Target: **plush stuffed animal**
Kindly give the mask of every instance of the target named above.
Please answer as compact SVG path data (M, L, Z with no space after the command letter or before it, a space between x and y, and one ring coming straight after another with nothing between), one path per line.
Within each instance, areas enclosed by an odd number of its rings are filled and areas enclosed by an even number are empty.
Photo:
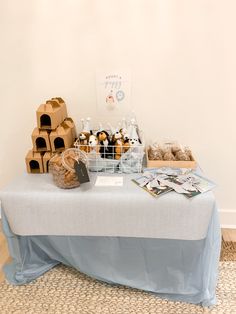
M90 133L84 132L80 132L79 137L78 136L80 147L79 146L80 150L87 152L89 152L89 145L88 147L89 141Z
M81 119L82 129L82 131L80 133L78 138L80 146L79 145L79 149L88 153L90 151L89 144L89 138L91 134L90 131L90 118L88 117L84 123L84 119Z
M123 152L125 153L129 150L130 146L129 139L125 139L123 145Z
M112 143L113 141L113 140L122 139L122 135L119 128L116 128L115 130L115 128L111 126L112 125L108 123L108 125L110 128L110 129L112 136Z
M137 127L133 124L131 128L130 127L129 136L129 143L130 147L132 147L139 146L141 143L140 139L137 132Z
M130 147L135 147L140 145L141 143L140 139L136 138L131 138L128 140Z
M112 143L114 150L114 159L119 160L121 158L123 151L123 145L124 143L122 138L116 139L115 134L112 137Z
M111 140L112 150L112 157L117 160L120 159L123 149L122 151L123 142L122 135L119 129L119 127L117 128L116 129L109 124L108 125L110 128L112 136Z
M124 141L130 140L129 139L129 134L128 133L124 133L123 135L122 133L122 137Z
M92 151L98 153L99 153L100 147L99 142L97 136L92 133L92 132L91 130L91 135L89 137L89 144L90 152Z
M102 158L108 158L112 157L112 151L111 142L109 138L109 135L107 131L103 130L102 126L100 124L100 128L96 135L97 136L100 147L99 153L100 152Z

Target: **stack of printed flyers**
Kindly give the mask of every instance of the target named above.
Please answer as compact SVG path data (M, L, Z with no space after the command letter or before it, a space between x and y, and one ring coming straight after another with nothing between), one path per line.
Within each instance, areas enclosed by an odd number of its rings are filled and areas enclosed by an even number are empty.
M200 194L208 191L213 189L216 185L216 184L204 177L198 174L190 169L182 168L145 168L143 175L133 180L136 184L148 192L155 197L165 194L172 191L182 194L188 198L191 198Z

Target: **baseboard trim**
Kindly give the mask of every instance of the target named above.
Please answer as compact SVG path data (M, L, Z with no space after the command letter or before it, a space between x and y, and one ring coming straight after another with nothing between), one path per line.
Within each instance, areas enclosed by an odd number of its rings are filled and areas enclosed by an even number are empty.
M221 228L223 228L236 229L236 209L220 209L219 212L220 218L220 222Z

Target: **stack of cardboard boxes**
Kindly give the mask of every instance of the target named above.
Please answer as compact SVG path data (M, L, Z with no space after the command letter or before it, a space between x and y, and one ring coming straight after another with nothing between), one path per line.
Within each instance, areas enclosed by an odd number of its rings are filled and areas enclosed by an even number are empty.
M36 113L37 117L37 127L33 130L32 135L32 139L33 147L28 153L26 157L26 161L27 171L30 173L41 173L48 172L48 163L54 153L61 152L68 148L72 147L76 137L76 131L74 123L72 119L67 116L67 110L66 105L63 99L59 97L50 99L44 104L40 105Z

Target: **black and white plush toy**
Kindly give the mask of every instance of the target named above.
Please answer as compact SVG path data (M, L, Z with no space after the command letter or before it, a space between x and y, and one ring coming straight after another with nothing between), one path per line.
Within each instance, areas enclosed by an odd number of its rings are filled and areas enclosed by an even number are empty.
M112 157L112 153L111 140L110 141L108 132L103 129L101 124L100 123L100 128L96 135L97 136L100 147L99 151L101 155L102 158L110 158Z
M129 141L128 139L130 147L135 147L141 145L141 141L139 137L137 132L137 128L136 125L132 124L132 127L130 128L129 135Z

